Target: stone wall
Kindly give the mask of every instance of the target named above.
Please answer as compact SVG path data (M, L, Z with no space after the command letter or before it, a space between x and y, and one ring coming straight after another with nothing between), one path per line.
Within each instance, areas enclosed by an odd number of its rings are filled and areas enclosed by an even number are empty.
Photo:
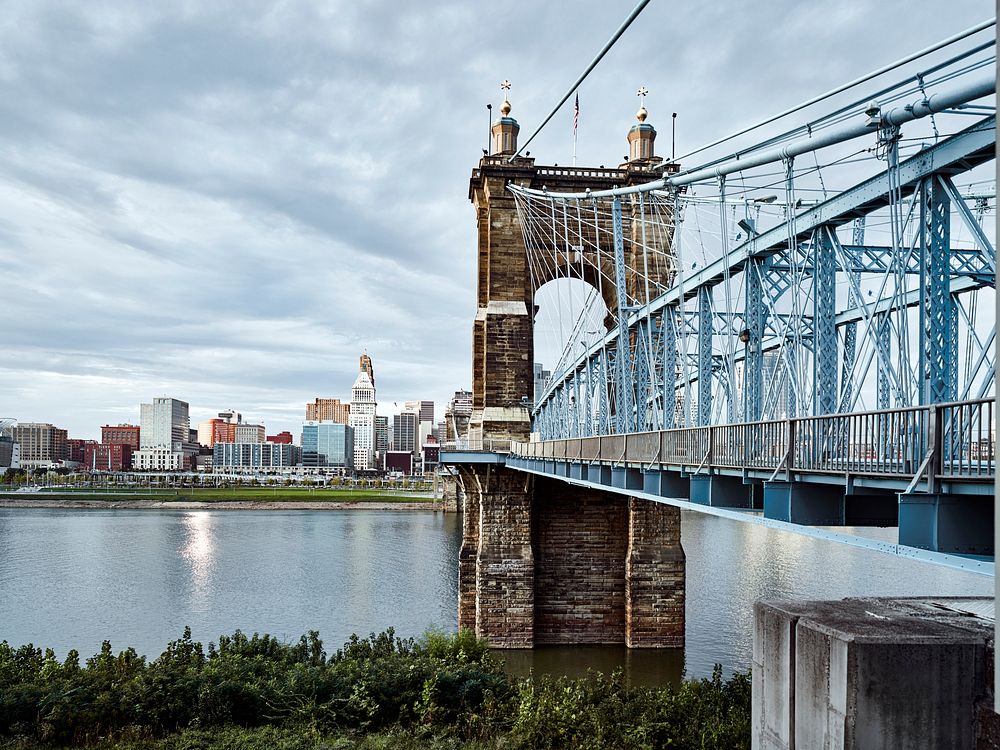
M682 647L684 640L684 554L680 544L680 514L676 508L607 492L586 489L490 464L464 466L459 470L466 504L459 564L459 627L472 629L497 647L517 648L548 644L625 644L631 647Z
M626 588L626 644L629 648L684 646L685 610L685 557L680 538L680 508L632 497L629 501L628 532L628 545L625 574Z
M623 496L584 489L553 480L540 478L535 482L532 539L535 558L535 644L623 643L625 639L625 571L628 499Z

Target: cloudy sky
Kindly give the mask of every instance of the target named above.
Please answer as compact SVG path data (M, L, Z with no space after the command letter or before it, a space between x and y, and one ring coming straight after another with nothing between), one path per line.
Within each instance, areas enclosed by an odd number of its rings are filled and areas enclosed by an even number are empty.
M525 135L533 129L633 6L633 2L472 2L141 2L5 0L0 27L0 416L57 423L79 437L98 437L101 423L138 420L138 403L160 394L190 401L194 422L230 406L276 430L298 431L305 402L317 396L348 398L362 349L374 358L382 414L404 399L433 398L441 406L453 390L470 385L471 322L474 314L474 219L466 183L488 136L486 102L499 103L498 81L509 77L514 111ZM654 0L580 91L579 163L618 163L641 84L649 88L650 121L668 134L670 111L678 111L678 150L683 152L992 16L993 3L965 1L686 3ZM540 162L570 162L572 111L567 107L529 148Z

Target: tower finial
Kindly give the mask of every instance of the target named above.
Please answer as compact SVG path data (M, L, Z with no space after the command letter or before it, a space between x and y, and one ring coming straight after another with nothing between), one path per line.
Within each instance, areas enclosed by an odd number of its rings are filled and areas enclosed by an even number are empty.
M501 113L504 117L508 116L511 110L511 105L508 99L508 92L511 87L511 83L506 78L499 84L504 93L504 100L501 106Z
M645 86L641 86L637 91L637 95L640 99L640 107L636 115L639 122L644 122L648 115L648 113L644 105L644 99L648 94L648 90Z

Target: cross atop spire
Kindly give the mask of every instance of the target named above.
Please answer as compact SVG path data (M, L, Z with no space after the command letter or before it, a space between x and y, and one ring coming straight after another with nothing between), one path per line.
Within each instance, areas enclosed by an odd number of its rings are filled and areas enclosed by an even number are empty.
M500 87L504 94L504 100L501 106L501 113L504 117L508 116L511 110L511 105L508 99L507 93L511 87L511 83L506 78L500 83Z
M644 99L647 94L648 96L648 90L645 86L641 86L637 91L637 95L640 99L641 105L644 105Z

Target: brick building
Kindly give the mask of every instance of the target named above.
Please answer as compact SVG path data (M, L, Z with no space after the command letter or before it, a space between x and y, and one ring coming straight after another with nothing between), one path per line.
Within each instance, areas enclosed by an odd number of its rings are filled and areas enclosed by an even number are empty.
M83 467L92 471L126 471L132 469L132 461L133 447L127 444L119 443L98 443L91 441L84 448Z
M306 421L330 421L345 424L349 424L350 411L350 404L342 402L338 399L333 398L329 399L316 398L313 403L306 404Z
M113 444L128 445L131 449L136 450L140 447L140 427L136 425L124 424L120 424L115 426L107 425L102 426L101 439L101 444Z

